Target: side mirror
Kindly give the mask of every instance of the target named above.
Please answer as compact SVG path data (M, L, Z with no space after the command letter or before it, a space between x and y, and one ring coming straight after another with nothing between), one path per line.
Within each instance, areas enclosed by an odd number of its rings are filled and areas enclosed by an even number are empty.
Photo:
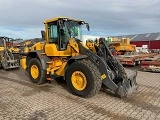
M89 32L90 28L90 27L88 23L86 23L86 27Z
M42 30L41 33L42 38L45 39L45 31Z

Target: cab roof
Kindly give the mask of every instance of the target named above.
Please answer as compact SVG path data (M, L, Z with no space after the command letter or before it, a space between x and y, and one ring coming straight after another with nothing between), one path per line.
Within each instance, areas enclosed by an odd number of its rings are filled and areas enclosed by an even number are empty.
M0 38L7 38L4 36L0 36Z
M74 19L67 17L54 17L56 18L52 18L44 21L44 23L49 23L54 21L58 21L60 19L66 19L78 22L86 22L84 20L80 20Z

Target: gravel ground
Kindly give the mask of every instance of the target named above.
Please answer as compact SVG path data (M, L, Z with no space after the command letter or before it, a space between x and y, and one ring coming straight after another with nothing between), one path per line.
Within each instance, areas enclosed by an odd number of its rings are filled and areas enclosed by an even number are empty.
M0 120L14 119L15 120L23 119L30 120L81 120L93 119L97 120L160 120L160 73L153 73L138 71L137 81L140 88L130 96L126 98L121 99L116 97L110 93L105 91L101 91L95 96L91 98L82 98L72 95L68 90L66 83L62 80L56 80L46 84L39 86L35 85L31 83L23 70L19 69L20 70L14 70L10 71L0 70ZM134 70L139 68L137 66Z

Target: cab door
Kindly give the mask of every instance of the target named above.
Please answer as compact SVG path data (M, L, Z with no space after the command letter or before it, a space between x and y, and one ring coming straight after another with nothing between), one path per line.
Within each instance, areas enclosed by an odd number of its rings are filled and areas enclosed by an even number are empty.
M47 44L45 46L45 52L47 56L71 56L71 52L68 46L68 42L69 40L67 38L66 29L65 27L60 29L59 28L58 22L56 21L57 22L53 22L49 24L48 25L48 39L49 39Z

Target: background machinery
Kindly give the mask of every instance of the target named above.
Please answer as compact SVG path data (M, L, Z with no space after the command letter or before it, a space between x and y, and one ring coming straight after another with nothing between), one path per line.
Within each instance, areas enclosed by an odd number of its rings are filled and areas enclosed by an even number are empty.
M8 43L7 47L9 48L9 51L16 54L17 52L18 54L20 50L18 45L15 46L14 43L14 41L17 41L11 38L8 38L8 42L6 43Z
M108 37L107 40L108 44L110 48L114 48L116 50L117 54L118 55L122 55L126 52L131 52L136 51L136 45L130 44L130 38L125 38L119 39L115 37L113 38Z
M141 61L141 69L144 71L160 72L160 56L158 53L157 55L146 58Z
M31 48L35 43L35 42L31 40L27 40L25 41L24 42L24 43L21 48L21 52L28 53L31 49Z
M19 47L19 52L20 54L24 53L24 54L28 53L31 49L33 45L39 42L43 41L43 39L39 39L35 38L37 39L26 40L22 41L23 42L18 43Z
M3 67L5 70L15 68L19 68L20 65L19 64L18 60L16 59L15 58L11 51L9 49L10 44L11 44L8 37L0 37L0 67Z
M89 97L93 96L101 89L102 85L107 89L113 91L117 95L122 97L130 94L137 89L136 77L137 73L136 71L130 71L125 69L115 57L111 53L106 43L105 38L100 38L95 41L88 41L84 45L81 40L82 35L81 33L82 25L86 25L86 27L89 31L89 24L82 20L78 20L72 19L65 17L59 17L44 21L45 27L45 31L42 31L42 37L47 41L43 42L38 42L37 44L33 45L31 49L26 56L21 59L21 64L24 69L29 73L30 80L34 83L39 85L44 83L48 80L51 80L58 77L63 77L64 81L65 79L71 92L76 95L83 97Z

